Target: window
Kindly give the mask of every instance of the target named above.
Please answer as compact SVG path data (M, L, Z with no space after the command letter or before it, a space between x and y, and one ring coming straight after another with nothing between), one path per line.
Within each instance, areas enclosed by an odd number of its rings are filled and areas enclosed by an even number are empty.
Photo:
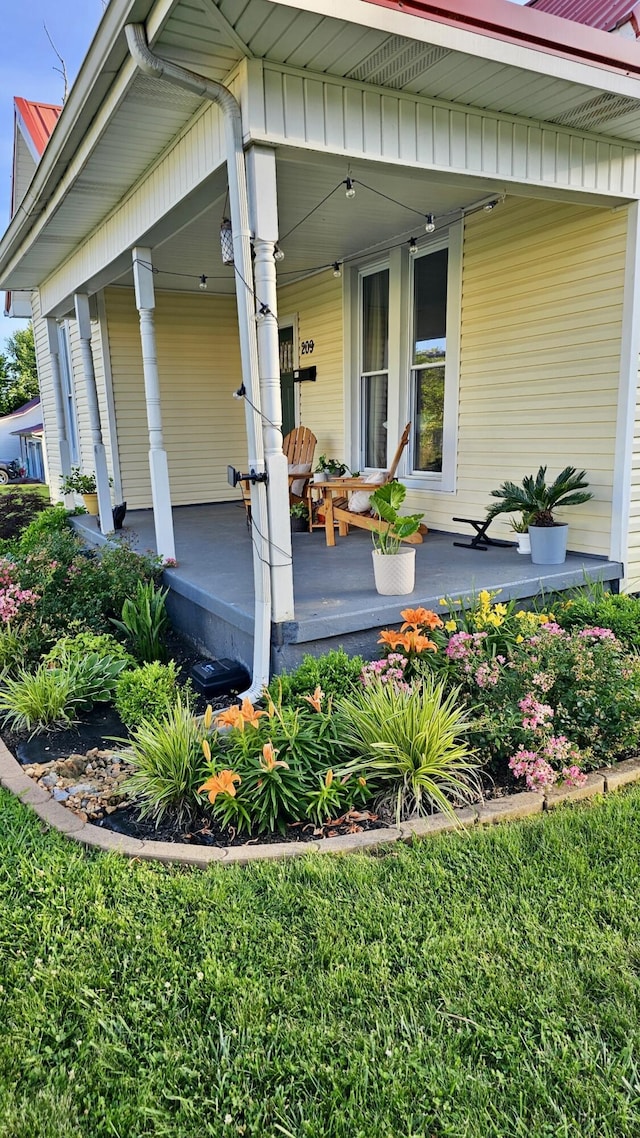
M361 466L371 468L385 468L387 460L387 419L389 368L389 268L384 268L361 276L361 360L360 375L362 419Z
M412 466L414 471L442 474L445 394L448 252L446 248L413 259L413 299L410 380L413 429L413 455Z
M58 325L59 359L61 387L62 387L63 407L71 463L76 465L79 461L79 449L72 366L69 339L69 331L68 320Z

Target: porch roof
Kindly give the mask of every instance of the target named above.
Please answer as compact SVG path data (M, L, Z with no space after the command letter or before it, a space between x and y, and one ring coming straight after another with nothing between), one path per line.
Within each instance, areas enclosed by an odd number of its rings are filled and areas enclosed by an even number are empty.
M21 209L0 242L0 287L27 289L39 286L125 198L130 189L200 109L201 100L140 76L126 53L124 23L147 20L147 36L155 51L218 80L230 81L240 59L266 59L305 71L344 77L351 82L411 93L540 121L559 122L564 126L640 144L640 102L637 76L640 72L640 55L635 45L611 43L611 37L595 29L580 29L590 44L581 60L568 47L565 21L501 0L484 0L485 23L480 35L471 15L478 4L462 0L447 5L423 4L420 15L361 1L343 0L338 18L333 0L248 0L112 0L43 156Z

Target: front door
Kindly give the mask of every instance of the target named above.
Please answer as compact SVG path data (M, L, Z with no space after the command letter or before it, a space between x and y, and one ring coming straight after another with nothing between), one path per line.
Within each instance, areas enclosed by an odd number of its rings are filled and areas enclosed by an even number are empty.
M294 326L279 327L279 344L282 414L283 418L282 427L282 433L284 437L296 427L295 400L295 392L293 372L295 367L294 358Z

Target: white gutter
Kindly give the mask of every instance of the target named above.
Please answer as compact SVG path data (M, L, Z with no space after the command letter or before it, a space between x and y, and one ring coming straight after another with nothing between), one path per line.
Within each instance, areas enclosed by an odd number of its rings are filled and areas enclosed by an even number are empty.
M253 278L248 203L240 106L232 93L223 85L159 57L149 50L144 27L139 24L128 24L125 28L128 47L134 62L145 75L172 83L213 102L221 109L224 122L230 209L232 230L243 385L247 393L245 404L249 468L259 474L265 470L257 344L255 303L251 283ZM270 547L266 486L264 481L251 485L252 530L255 600L253 675L251 686L242 696L256 701L269 680L271 624Z

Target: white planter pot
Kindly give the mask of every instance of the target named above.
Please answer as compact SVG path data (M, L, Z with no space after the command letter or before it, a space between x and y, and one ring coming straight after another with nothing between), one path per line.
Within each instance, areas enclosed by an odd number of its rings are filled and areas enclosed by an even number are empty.
M315 472L313 478L314 484L324 484L328 480L327 477L326 472Z
M552 565L564 563L566 556L568 529L568 523L548 527L530 526L529 531L531 542L531 553L532 563L538 565Z
M413 592L415 584L415 559L416 551L414 547L402 548L395 554L383 554L376 550L372 551L375 584L378 593L382 595L405 595Z
M529 533L522 534L517 534L517 554L530 555L531 551L531 542Z

